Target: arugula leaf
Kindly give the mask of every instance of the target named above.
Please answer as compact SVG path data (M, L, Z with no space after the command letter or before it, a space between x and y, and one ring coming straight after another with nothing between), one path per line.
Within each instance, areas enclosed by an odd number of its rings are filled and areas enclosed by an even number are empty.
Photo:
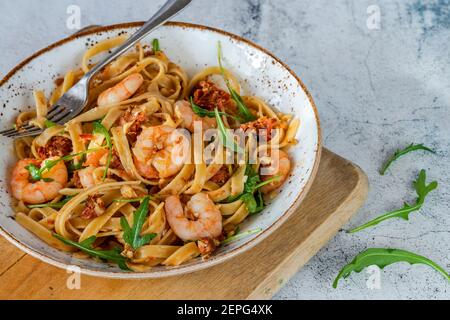
M424 264L431 267L440 273L450 282L450 275L441 267L434 262L427 258L414 253L399 249L370 248L357 255L352 262L343 267L337 276L333 283L333 287L337 288L338 283L341 278L346 278L353 272L360 273L364 268L375 265L382 269L389 265L399 262L406 262L412 265L415 264Z
M385 174L387 170L391 165L391 164L402 156L407 154L408 153L419 150L424 150L430 152L434 154L436 153L435 151L427 147L422 144L412 144L402 150L397 150L394 154L385 164L380 171L380 174L383 175Z
M33 164L30 164L25 167L29 172L31 177L31 180L34 182L41 180L42 180L45 182L53 182L54 180L50 178L42 178L42 173L40 168Z
M258 172L254 170L252 166L247 165L246 172L247 179L244 185L244 191L242 194L232 197L230 197L225 201L229 203L238 200L242 200L246 205L250 215L254 215L261 212L266 206L264 202L260 188L277 180L281 177L275 176L265 181L261 182L261 180ZM254 196L256 191L256 197Z
M262 192L259 190L257 190L256 197L255 197L257 205L254 211L252 212L250 212L250 216L257 214L263 211L266 206L266 205L263 198Z
M250 230L243 233L237 234L226 239L220 244L225 245L241 239L254 234L261 232L264 229L260 228L255 229L251 230Z
M280 180L282 178L279 176L274 176L271 178L264 181L262 181L260 177L258 172L254 170L252 166L248 165L247 164L246 173L247 177L248 177L244 185L244 191L247 192L253 193L264 186L276 181Z
M261 181L259 174L251 165L247 165L245 174L247 177L247 179L244 185L244 192L249 193L253 193L256 189L256 187Z
M68 170L72 173L78 170L80 170L84 167L83 165L85 157L84 155L83 155L78 163L75 164L73 161L69 163Z
M215 108L215 115L218 126L219 132L219 137L223 145L232 151L236 151L236 152L241 154L245 152L244 151L234 140L229 134L224 124L217 108Z
M84 247L91 247L95 242L97 240L95 236L90 236L92 237L88 238L81 242L78 243Z
M31 180L35 182L40 180L42 179L41 175L41 171L40 168L33 164L30 164L25 167L29 172L31 177Z
M57 234L53 234L53 236L65 244L72 246L90 255L90 256L99 258L105 260L111 261L117 263L122 270L129 270L126 264L127 258L121 255L120 252L121 250L119 248L112 250L99 250L93 249L92 245L95 242L96 238L95 236L89 238L80 243L69 240Z
M54 122L46 119L44 123L45 127L48 128L54 127L57 126L57 123Z
M28 171L30 173L31 179L34 182L41 180L43 180L47 182L53 181L53 179L45 178L42 177L42 175L45 171L49 171L59 163L63 161L66 162L66 161L70 161L75 158L93 152L95 152L102 149L100 148L95 148L78 153L65 156L55 160L49 160L45 161L43 166L40 168L33 164L31 164L25 167Z
M156 39L153 39L152 43L153 53L155 53L162 50L160 50L160 45L159 40L155 38Z
M237 195L228 197L225 201L227 202L225 203L230 203L236 201L240 199L245 195L248 194L252 195L256 190L256 186L261 182L258 172L254 171L252 166L251 166L247 164L246 169L245 176L247 176L247 178L244 184L244 190L242 194Z
M215 116L215 112L213 111L209 111L202 108L196 104L194 103L193 98L191 95L190 100L191 106L194 112L194 113L203 118L206 117L214 118ZM227 115L223 112L219 112L219 115Z
M273 176L273 177L264 181L263 181L257 185L256 184L255 189L259 189L266 185L267 185L273 182L278 181L281 179L281 176Z
M413 185L415 189L418 196L414 205L411 205L407 203L404 204L403 208L389 212L380 216L373 220L368 222L361 226L348 231L348 233L355 233L362 230L376 225L388 219L395 218L400 218L409 221L409 214L420 209L424 203L426 197L430 192L434 190L438 187L438 183L434 181L427 185L426 184L426 170L421 170L419 175L416 181L414 181Z
M140 202L144 201L145 198L137 198L135 199L116 199L112 201L114 202L125 203L129 203ZM150 198L151 200L151 197Z
M108 130L101 124L102 123L97 121L95 122L94 123L94 128L93 132L96 134L100 134L104 136L109 150L106 166L106 168L103 175L103 181L106 179L107 175L111 162L113 154L113 151L112 140Z
M256 120L257 118L253 115L245 104L242 98L233 88L229 87L229 90L232 98L236 103L238 107L239 112L241 115L244 121L242 122L245 123L250 122Z
M55 203L49 203L34 205L30 205L26 206L30 209L39 208L45 208L49 207L50 208L59 209L63 207L66 203L70 201L71 198L73 198L72 196L68 196L63 200L59 202Z
M256 200L253 194L251 193L245 193L240 197L240 201L241 200L245 203L250 214L252 214L256 212L258 205Z
M235 102L238 108L239 112L243 119L244 123L256 120L256 117L253 115L245 104L241 96L232 88L229 80L226 76L225 74L225 70L222 63L222 51L221 44L222 43L218 42L218 58L219 66L222 76L224 79L228 89L232 98Z
M123 231L123 238L127 244L128 244L135 250L143 246L148 244L152 239L156 237L156 234L148 234L141 237L140 234L142 231L142 227L148 214L150 197L146 196L142 202L141 206L134 212L133 219L133 227L130 226L126 218L122 217L120 221Z
M249 211L249 215L251 216L259 213L263 211L266 206L260 188L265 185L273 181L273 179L270 179L258 185L257 186L254 192L245 193L240 196L239 199L243 201L246 204ZM255 197L255 193L256 191L256 196Z
M244 185L244 192L249 193L253 193L264 186L269 184L275 181L277 181L282 177L278 176L275 176L271 178L264 181L262 181L260 177L258 172L254 170L252 166L248 165L246 171L247 179Z
M199 116L203 118L205 117L214 118L215 116L215 112L213 111L209 111L202 108L193 102L193 97L190 97L190 101L193 112ZM243 120L238 117L236 117L225 112L219 112L219 115L228 117L240 122Z
M228 203L233 202L239 200L243 200L245 203L245 200L250 201L252 201L247 194L251 195L249 196L254 196L253 195L257 189L256 186L261 182L261 178L259 176L258 172L254 171L252 166L248 165L247 166L245 170L245 174L247 177L247 179L244 184L244 192L235 196L231 197L230 197L225 201Z

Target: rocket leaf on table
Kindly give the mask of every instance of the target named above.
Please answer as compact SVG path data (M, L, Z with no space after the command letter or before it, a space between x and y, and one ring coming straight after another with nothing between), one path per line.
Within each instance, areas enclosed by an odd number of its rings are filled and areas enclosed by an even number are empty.
M389 265L400 262L406 262L412 265L415 264L422 264L430 266L444 276L450 282L450 275L441 267L429 259L423 256L414 253L399 249L370 248L357 255L352 262L343 267L337 276L333 283L333 287L337 288L338 283L341 278L348 278L352 271L358 273L367 267L375 265L382 269Z
M385 164L380 171L380 174L383 175L385 174L387 170L391 165L391 164L402 156L414 151L422 150L427 151L433 153L435 153L435 151L427 147L422 144L412 144L407 147L406 148L401 150L397 150L394 154Z
M413 185L415 189L418 196L414 205L411 205L407 203L404 204L403 208L389 212L378 217L370 221L363 225L348 231L348 233L355 233L367 228L374 226L386 220L393 218L400 218L405 220L409 220L409 214L420 209L424 203L426 197L430 192L434 190L438 187L438 183L434 181L427 185L426 182L426 170L421 170L419 175L416 181L414 181Z

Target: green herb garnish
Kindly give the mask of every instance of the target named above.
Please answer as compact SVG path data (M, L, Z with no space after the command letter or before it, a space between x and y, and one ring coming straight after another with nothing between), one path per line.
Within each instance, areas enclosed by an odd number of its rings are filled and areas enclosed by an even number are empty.
M229 90L231 95L233 99L236 103L238 107L239 113L240 113L244 123L250 122L256 120L256 118L249 110L245 104L242 98L235 90L230 87L229 86Z
M57 126L57 123L54 122L46 119L44 123L45 127L48 128L54 127Z
M26 206L30 209L39 208L50 208L59 209L69 202L72 197L70 195L63 200L59 202L54 203L50 203L34 205L28 205Z
M251 230L241 233L237 234L228 238L222 242L222 245L226 245L233 242L257 233L261 232L264 229L260 228L258 228L256 229Z
M53 234L53 236L65 244L75 247L80 250L90 255L90 256L110 261L117 263L119 267L123 270L130 271L126 264L127 258L121 255L121 251L119 248L111 250L99 250L93 249L92 245L96 241L96 237L93 236L79 243L67 239L57 234Z
M257 188L257 185L261 183L261 179L259 174L251 165L247 164L246 169L245 175L247 176L247 179L244 184L244 192L247 193L254 193Z
M257 204L255 209L251 212L250 211L250 216L253 215L257 214L263 211L266 206L266 204L265 204L261 190L258 189L256 193L255 199Z
M38 181L42 179L41 174L42 176L42 172L40 168L33 164L31 164L25 167L29 172L32 180L33 181Z
M264 181L261 180L258 172L255 171L252 167L248 165L247 167L246 174L248 177L246 182L244 185L244 191L248 193L253 193L257 190L273 182L278 181L282 178L279 176L274 176L271 178Z
M250 192L244 193L240 199L244 201L246 204L249 211L249 215L251 216L260 213L266 206L265 202L264 202L260 188L261 188L266 185L279 180L279 176L276 176L261 183L256 186L253 192ZM255 195L255 191L256 193L256 198Z
M122 217L120 221L123 231L123 238L125 242L129 245L135 250L143 246L148 244L152 239L156 237L156 234L148 234L141 237L142 227L148 214L150 197L148 196L143 199L143 200L139 208L134 212L133 219L133 227L130 227L126 217Z
M247 180L244 184L244 192L241 194L233 197L229 197L226 201L228 203L233 202L238 200L242 200L246 205L250 216L261 212L266 206L264 202L260 188L271 183L280 179L280 176L275 176L265 181L261 181L261 179L258 172L254 170L252 166L247 165L245 175L247 176Z
M74 161L71 161L69 164L68 168L69 172L73 173L74 172L80 170L84 168L83 164L84 162L85 156L83 155L79 161L77 162L79 163L74 163Z
M239 199L243 201L245 203L250 214L252 214L256 212L258 205L254 196L252 193L244 193Z
M382 269L387 266L399 262L407 262L410 264L424 264L431 267L443 275L446 279L450 281L450 275L441 267L434 262L427 258L408 251L397 249L390 249L370 248L357 255L351 263L343 267L336 278L333 283L333 287L337 288L338 283L341 278L346 278L353 272L360 273L364 268L375 265Z
M109 150L106 166L103 176L103 181L106 179L111 162L113 154L113 151L112 140L108 130L99 122L97 121L95 122L94 123L94 131L93 129L94 134L100 134L104 136L106 141L107 146Z
M232 88L229 80L226 76L225 74L225 70L222 63L222 51L221 44L222 43L218 42L218 59L220 71L232 98L235 102L238 108L240 114L244 123L256 120L256 118L251 112L245 104L241 96Z
M223 145L232 151L236 151L236 152L241 154L245 152L244 151L229 134L229 133L224 124L219 112L217 108L215 108L215 115L218 126L219 132L219 137Z
M58 164L59 162L64 161L69 161L76 157L100 150L102 149L100 148L95 148L97 149L92 149L82 152L62 157L58 159L54 160L49 160L45 161L43 166L40 169L37 165L31 164L25 167L29 172L31 177L31 181L36 182L42 180L46 182L50 182L54 180L50 179L41 177L45 171L49 171L50 170Z
M413 185L415 189L418 196L414 205L412 205L405 203L403 208L384 214L373 220L361 226L351 230L347 233L355 233L362 230L376 225L388 219L395 218L400 218L409 221L409 214L420 209L424 203L426 196L432 191L438 187L438 182L434 181L427 185L426 184L426 170L421 170L419 175L416 181L414 181Z
M113 202L124 203L129 203L142 202L146 199L144 198L136 198L134 199L119 199L113 200ZM151 200L151 197L150 198Z
M161 51L160 49L160 45L159 40L155 38L156 39L153 39L152 43L153 53L158 53L156 52Z
M435 151L427 147L422 144L412 144L402 150L397 150L394 154L386 163L382 168L380 171L380 174L383 175L385 174L387 170L391 165L391 164L402 156L407 154L408 153L419 150L424 150L430 152L434 154L436 153Z
M194 112L194 113L203 118L205 117L214 118L216 116L214 111L210 111L202 108L193 102L193 97L190 97L190 101L192 109ZM243 120L238 117L236 117L225 112L219 112L219 115L228 117L240 122Z

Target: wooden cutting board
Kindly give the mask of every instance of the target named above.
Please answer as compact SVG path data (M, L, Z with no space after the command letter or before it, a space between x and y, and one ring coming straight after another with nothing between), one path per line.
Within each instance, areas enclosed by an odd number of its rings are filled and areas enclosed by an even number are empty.
M332 238L343 225L364 203L368 190L368 181L366 175L355 165L327 150L323 150L321 163L317 176L309 193L297 212L282 226L276 232L252 249L220 265L196 273L159 280L110 280L81 275L81 290L69 290L66 284L70 275L65 271L49 265L21 252L2 238L0 238L0 299L266 299L270 298L322 247Z

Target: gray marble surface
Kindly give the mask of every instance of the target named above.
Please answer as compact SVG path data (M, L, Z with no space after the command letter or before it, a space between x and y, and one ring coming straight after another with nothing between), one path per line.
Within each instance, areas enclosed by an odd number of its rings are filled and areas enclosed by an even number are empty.
M276 299L450 299L450 285L439 274L424 266L413 266L403 263L387 267L381 274L380 289L368 289L366 282L371 276L365 272L353 275L335 290L331 288L331 283L341 267L352 259L354 255L369 247L395 247L409 250L425 255L450 270L450 161L450 117L449 113L450 87L450 0L425 1L413 0L246 0L195 0L193 5L176 19L221 28L248 38L269 49L293 68L304 81L314 96L320 112L326 147L355 162L367 172L371 185L368 202L345 228L354 227L384 212L401 206L404 201L413 201L416 195L410 185L420 169L427 169L429 178L438 180L440 185L437 191L431 193L423 209L411 215L410 221L392 220L359 234L349 235L342 231L276 294ZM38 49L72 33L66 26L68 5L75 4L81 8L81 25L109 24L127 21L144 20L164 1L76 0L2 0L0 4L0 16L1 42L0 77L20 61ZM387 155L412 142L423 142L439 151L436 156L420 152L407 156L393 166L386 176L382 177L377 172ZM367 19L374 16L366 13L370 5L377 5L381 14L380 29L367 28Z

